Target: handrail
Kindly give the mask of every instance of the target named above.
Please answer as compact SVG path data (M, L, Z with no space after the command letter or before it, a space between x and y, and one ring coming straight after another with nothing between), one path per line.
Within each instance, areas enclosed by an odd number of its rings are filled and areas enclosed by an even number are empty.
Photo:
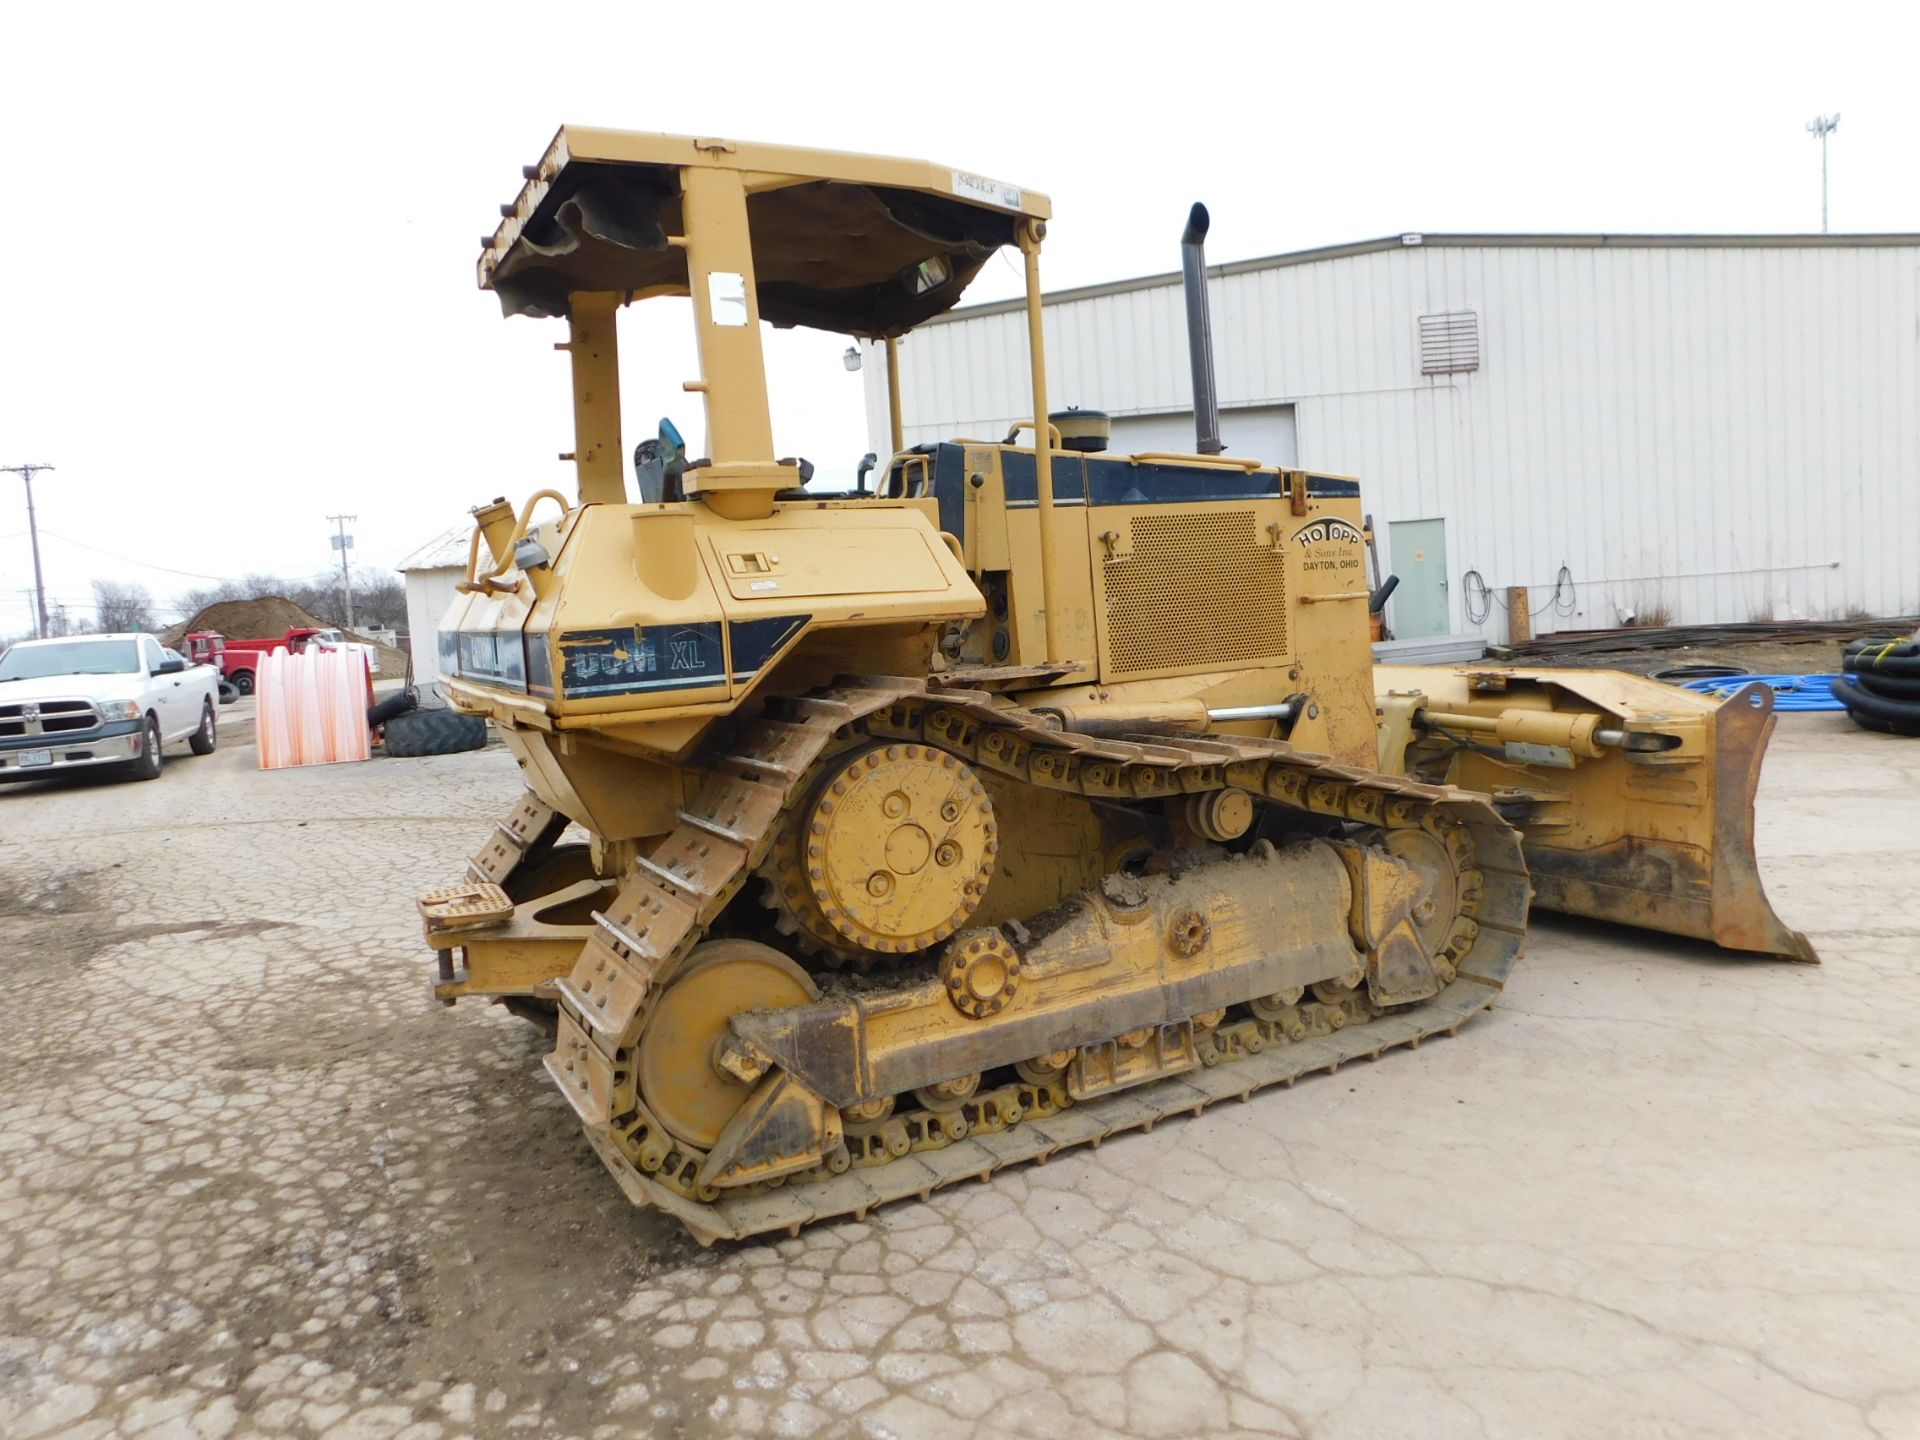
M881 484L872 493L870 498L895 500L925 497L931 486L931 460L929 456L911 451L897 451L890 457L883 473ZM897 473L899 484L898 494L891 491ZM910 476L917 467L920 473L917 480L911 480Z
M932 488L932 468L930 456L908 453L901 465L901 498L925 498ZM917 467L919 472L918 478L913 480L909 478Z
M519 581L508 584L496 584L497 577L513 564L515 548L527 534L533 510L542 499L552 499L560 506L562 522L571 512L566 496L553 488L543 488L534 492L524 504L508 542L504 547L504 555L485 576L476 574L482 530L477 524L470 540L466 580L456 585L456 590L465 593L491 593L496 590L515 592L519 589Z
M1234 468L1249 472L1257 471L1263 468L1262 462L1248 458L1173 452L1151 451L1128 456L1129 462L1136 465L1145 462L1167 462L1188 465L1203 465L1221 468Z
M463 593L470 593L481 588L476 582L475 575L482 536L482 528L476 523L470 535L469 551L464 573L466 578L456 584L456 589Z
M1050 450L1065 450L1058 425L1049 420L1047 427ZM1000 443L1010 445L1021 430L1034 430L1034 422L1030 420L1021 420L1014 423L1007 433L1006 439Z

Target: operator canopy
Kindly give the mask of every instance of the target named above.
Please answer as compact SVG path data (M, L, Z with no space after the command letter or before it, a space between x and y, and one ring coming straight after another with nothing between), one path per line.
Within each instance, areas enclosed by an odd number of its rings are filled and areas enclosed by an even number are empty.
M635 297L688 293L687 253L668 239L684 233L680 170L706 164L747 172L747 212L760 318L782 327L802 325L874 339L898 335L953 306L988 257L1001 246L1015 244L1021 217L1045 218L1046 197L932 165L827 152L569 128L560 132L480 260L480 282L497 292L507 315L566 316L574 292L630 292Z

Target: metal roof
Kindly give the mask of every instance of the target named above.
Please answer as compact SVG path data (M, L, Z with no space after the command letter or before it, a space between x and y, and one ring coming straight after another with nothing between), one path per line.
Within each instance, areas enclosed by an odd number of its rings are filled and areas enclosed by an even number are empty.
M1207 266L1208 276L1217 278L1401 249L1444 247L1467 248L1711 249L1716 248L1849 248L1920 247L1920 233L1814 234L1688 234L1540 233L1494 234L1405 232L1395 235L1271 255ZM1045 293L1045 303L1055 304L1181 284L1178 270ZM1024 310L1024 299L1014 298L956 308L921 323L923 327Z
M473 525L469 522L463 522L452 527L405 558L394 567L399 572L453 568L464 569L468 563Z

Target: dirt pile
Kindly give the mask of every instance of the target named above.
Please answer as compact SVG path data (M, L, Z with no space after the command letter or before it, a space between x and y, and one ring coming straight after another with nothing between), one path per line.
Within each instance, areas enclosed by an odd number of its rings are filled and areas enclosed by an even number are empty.
M163 644L178 649L186 634L199 631L216 631L230 640L259 639L281 635L288 629L307 627L327 628L327 623L282 596L267 596L244 600L218 602L203 608L189 620L160 632ZM404 678L408 662L406 653L351 631L346 632L352 639L373 645L379 657L379 679Z
M323 622L289 600L275 595L255 599L220 602L205 607L184 623L169 628L161 633L162 642L176 649L186 634L199 631L217 631L231 640L278 635L291 628L323 626Z

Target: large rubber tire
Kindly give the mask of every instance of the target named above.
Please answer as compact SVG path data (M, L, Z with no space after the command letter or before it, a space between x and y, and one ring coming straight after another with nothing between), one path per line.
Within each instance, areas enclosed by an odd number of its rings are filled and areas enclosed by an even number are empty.
M254 672L250 670L240 670L233 673L230 678L231 682L241 696L253 694L255 681Z
M158 778L162 772L164 761L162 740L157 717L148 714L143 735L143 747L140 755L128 763L125 773L127 779L135 781L150 781Z
M203 756L213 753L217 746L217 724L214 703L209 700L203 702L203 713L199 727L189 738L189 747L194 755Z
M449 709L417 709L387 721L383 731L383 751L387 756L407 758L451 754L483 748L487 739L486 721L481 717L465 715Z
M224 706L235 703L240 697L240 690L228 680L222 679L218 685L218 695L219 703Z

